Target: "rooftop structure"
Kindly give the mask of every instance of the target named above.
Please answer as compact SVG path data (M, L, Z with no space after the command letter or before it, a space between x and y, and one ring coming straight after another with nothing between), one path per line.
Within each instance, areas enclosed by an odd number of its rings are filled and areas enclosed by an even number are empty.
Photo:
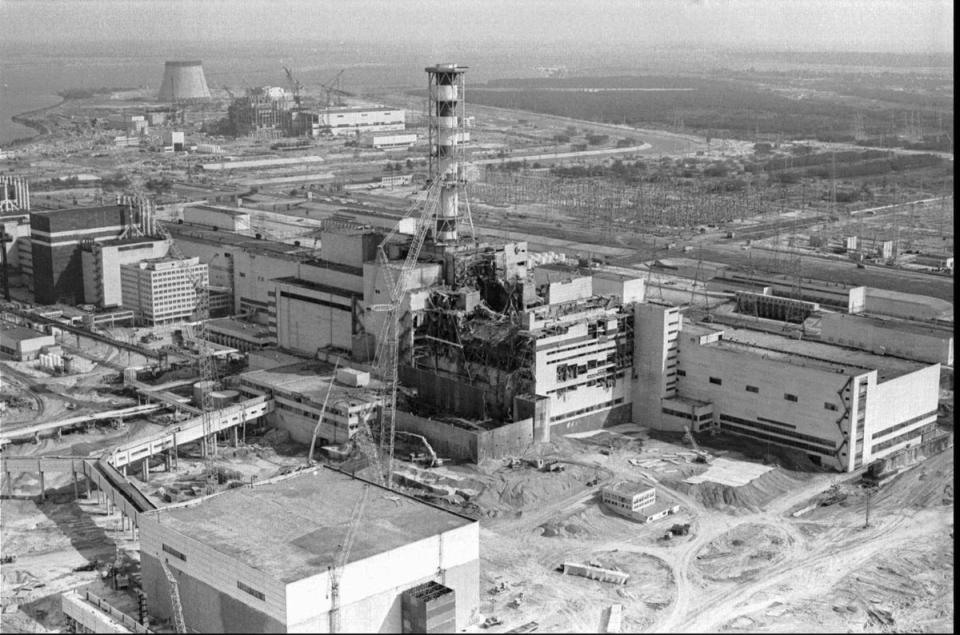
M340 618L344 632L402 632L399 596L406 590L434 580L455 593L455 624L458 631L466 626L479 605L479 533L476 521L329 469L319 468L264 485L233 489L190 506L159 510L140 517L142 581L152 613L167 618L171 613L168 586L157 560L164 559L178 580L186 627L199 632L244 632L328 631L331 606L331 567L336 562L357 500L364 494L366 501L359 514L360 527L339 576Z
M258 370L246 373L240 379L244 391L250 394L264 393L272 395L275 402L274 425L288 431L293 439L302 443L310 443L316 423L322 412L324 417L317 435L331 443L343 443L356 433L359 427L375 416L381 403L380 391L382 384L375 380L366 387L345 384L335 379L332 366L321 362L311 361L280 367ZM326 400L328 409L323 411L323 405Z

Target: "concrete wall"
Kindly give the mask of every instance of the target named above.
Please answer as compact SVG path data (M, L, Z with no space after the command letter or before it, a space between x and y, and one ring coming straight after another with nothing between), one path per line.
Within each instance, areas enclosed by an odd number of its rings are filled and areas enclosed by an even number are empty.
M225 209L204 205L194 206L186 204L183 208L183 218L185 222L206 226L215 227L233 232L250 231L251 227L250 213L242 210Z
M481 387L457 380L456 378L443 376L436 373L407 366L403 366L398 370L401 382L417 389L419 397L440 410L458 416L468 418L483 418L485 411L484 403L486 399L485 392Z
M232 269L228 283L234 292L234 312L239 313L243 307L255 307L265 313L272 299L268 292L273 291L273 285L269 283L270 279L297 276L299 264L297 260L287 256L251 253L238 249L230 251L232 259ZM214 272L211 268L211 284L216 285L219 283L214 279ZM218 260L222 263L227 259L221 256Z
M658 429L674 429L670 420L662 418L661 400L676 394L678 354L677 342L682 324L682 317L675 308L655 304L637 303L634 307L635 322L634 326L633 393L631 401L633 405L632 420L638 424Z
M215 550L162 524L159 514L142 514L140 518L141 570L143 589L147 595L149 611L162 618L170 618L172 614L169 585L158 561L160 557L165 558L178 583L185 621L189 629L200 632L283 632L286 621L287 599L284 584L226 554ZM237 587L238 580L265 594L265 600L260 600ZM162 543L186 555L186 562L163 551Z
M953 365L953 335L949 331L930 328L926 332L921 328L907 330L896 327L896 323L883 324L876 321L840 313L824 313L821 319L821 337L824 341L884 354L933 363Z
M864 312L874 314L891 316L917 320L930 320L936 318L946 310L952 309L952 304L940 299L926 296L902 293L897 293L885 290L874 289L867 287L865 293Z
M454 590L456 597L456 622L458 631L477 621L479 608L479 523L472 523L374 556L350 563L342 570L340 581L341 627L344 632L371 633L402 632L401 594L405 590L427 581L434 580ZM288 632L329 632L330 582L327 572L287 585Z
M477 463L487 458L496 459L508 456L514 456L524 453L534 441L534 423L532 417L505 424L491 430L471 430L452 424L421 417L402 411L397 411L397 426L399 430L420 434L427 438L436 453L440 456Z
M616 295L625 304L633 302L643 302L645 297L645 280L639 277L635 278L628 278L620 274L605 272L594 273L592 284L593 292L598 295Z
M366 233L350 232L322 231L321 235L322 255L323 259L331 262L358 268L362 268L363 264L376 258L376 247L383 238L383 234L371 232Z
M924 426L935 422L938 414L940 365L935 364L881 383L868 379L865 424L864 463L893 453L906 447L919 445L921 441L919 430ZM876 446L892 440L900 441L881 449Z
M550 435L559 435L596 430L607 427L633 422L632 404L628 403L611 407L605 408L564 421L551 424Z
M352 345L353 323L353 310L351 298L298 285L278 282L275 285L276 329L278 344L281 348L288 349L312 357L319 348L331 345L350 350Z
M821 456L823 464L845 470L852 459L851 449L844 447L839 456L834 457L835 450L844 442L843 432L850 429L849 420L838 422L847 410L839 396L849 384L850 376L827 368L799 365L795 360L765 359L753 353L711 345L700 345L681 332L679 369L685 373L678 381L679 397L713 403L721 428L761 439L766 435L772 437L771 441ZM786 392L796 396L798 401L790 401L785 398ZM746 424L724 419L734 417L750 422ZM825 402L836 406L836 410L826 409ZM711 383L710 378L720 379L721 384ZM756 392L747 391L747 385L757 388ZM811 438L797 438L801 435Z
M554 282L549 283L546 295L547 304L556 304L588 298L593 295L593 278L590 276L583 276L568 281Z
M858 314L864 312L865 302L866 287L861 286L859 287L851 288L848 293L848 299L847 312L851 314Z

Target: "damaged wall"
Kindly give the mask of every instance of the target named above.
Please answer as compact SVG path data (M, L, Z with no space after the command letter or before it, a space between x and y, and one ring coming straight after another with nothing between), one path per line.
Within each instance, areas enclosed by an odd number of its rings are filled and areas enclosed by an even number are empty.
M491 430L481 429L472 430L448 423L414 415L410 413L397 410L396 423L398 430L420 434L427 438L438 456L477 463L485 459L495 459L523 454L534 443L533 428L533 419L530 418L500 426Z

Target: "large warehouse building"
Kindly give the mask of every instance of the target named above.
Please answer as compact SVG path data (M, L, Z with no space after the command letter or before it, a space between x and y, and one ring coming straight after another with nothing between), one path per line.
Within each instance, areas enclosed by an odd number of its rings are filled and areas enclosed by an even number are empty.
M121 205L111 205L98 207L65 209L46 211L35 211L30 214L33 282L36 302L43 304L62 302L76 304L85 301L81 252L81 244L87 241L102 241L115 239L120 237L128 220L129 208Z
M924 434L937 421L940 364L926 364L756 331L728 328L723 331L698 325L686 325L680 330L676 398L662 401L660 412L642 412L639 422L659 428L679 430L691 424L701 429L715 425L727 432L748 436L765 442L802 451L818 463L848 472L901 449L920 444Z
M160 564L162 558L176 578L187 630L195 632L331 632L331 611L338 613L341 632L426 632L424 625L443 625L443 633L461 630L479 618L479 524L474 520L326 468L318 468L266 484L229 490L194 505L157 510L140 516L142 579L151 614L167 619L172 616L170 587ZM333 569L355 512L360 526L342 567ZM332 593L332 585L338 577L338 593Z

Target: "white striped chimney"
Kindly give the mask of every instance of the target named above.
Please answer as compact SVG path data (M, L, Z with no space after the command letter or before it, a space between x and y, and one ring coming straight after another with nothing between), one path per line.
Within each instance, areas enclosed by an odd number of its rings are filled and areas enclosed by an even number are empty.
M430 152L429 163L430 179L442 181L439 210L435 231L435 240L439 243L455 243L458 238L457 226L459 190L463 183L463 153L461 145L464 128L464 74L468 67L447 63L425 68L428 75L428 127Z

